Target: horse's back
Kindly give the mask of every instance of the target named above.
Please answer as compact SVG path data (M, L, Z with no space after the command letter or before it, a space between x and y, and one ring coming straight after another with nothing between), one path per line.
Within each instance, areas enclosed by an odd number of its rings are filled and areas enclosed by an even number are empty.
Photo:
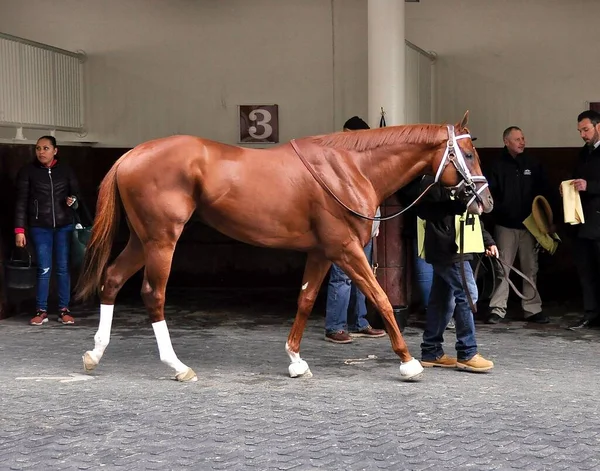
M208 147L220 146L226 148L230 148L229 152L237 148L235 146L231 146L202 138L188 135L175 135L149 141L139 144L127 153L126 157L120 165L119 170L119 174L124 174L133 169L138 170L144 165L160 166L171 166L174 162L178 164L178 169L184 162L191 162L195 159L201 157Z
M208 173L214 159L219 155L226 155L233 156L240 153L241 148L198 137L186 135L176 135L145 142L135 147L124 156L118 164L117 175L119 186L121 190L153 187L155 191L167 190L177 186L183 191L191 191L197 180L203 175Z
M148 213L167 214L170 219L182 222L186 221L195 209L206 223L233 238L258 245L277 245L289 247L296 246L288 239L296 239L309 232L310 220L307 184L314 183L289 145L284 145L268 149L243 148L193 136L172 136L145 142L132 149L119 165L117 179L122 198L129 212L136 211L144 214L144 219L148 218ZM307 242L299 244L305 246Z

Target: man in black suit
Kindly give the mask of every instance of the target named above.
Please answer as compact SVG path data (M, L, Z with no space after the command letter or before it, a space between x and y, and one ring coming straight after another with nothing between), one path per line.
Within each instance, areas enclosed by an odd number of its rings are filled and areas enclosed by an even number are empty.
M573 245L574 259L577 269L583 294L584 314L583 318L569 329L573 330L587 328L595 324L600 324L600 113L590 110L578 114L578 130L585 143L580 152L578 161L573 174L573 186L580 194L585 223L577 227L576 241Z

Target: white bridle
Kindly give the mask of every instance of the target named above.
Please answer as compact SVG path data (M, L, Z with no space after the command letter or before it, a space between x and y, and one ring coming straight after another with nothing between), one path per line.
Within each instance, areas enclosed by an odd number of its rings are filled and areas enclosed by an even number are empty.
M462 179L456 186L452 187L452 192L456 194L462 190L466 196L472 195L471 199L466 203L468 208L476 199L481 200L480 195L489 185L485 176L472 176L467 166L463 155L457 141L464 138L471 138L470 134L455 135L454 126L447 124L448 132L448 138L446 148L435 177L435 182L438 182L444 170L449 163L453 164ZM477 183L482 185L477 189Z

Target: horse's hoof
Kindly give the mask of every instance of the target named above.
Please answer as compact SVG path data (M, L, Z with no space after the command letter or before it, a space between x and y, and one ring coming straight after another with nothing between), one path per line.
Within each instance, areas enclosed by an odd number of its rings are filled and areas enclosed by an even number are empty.
M83 362L83 366L86 373L88 373L94 370L98 364L98 361L95 360L93 356L91 351L87 351L82 357Z
M312 378L312 373L309 368L308 364L303 360L302 360L289 364L289 371L290 377L295 378L299 377L306 378Z
M416 381L422 378L424 369L420 362L413 357L410 361L401 363L400 367L400 371L401 379L405 381Z
M188 368L185 372L177 374L175 378L176 378L177 381L182 382L196 382L198 379L196 373L190 368Z

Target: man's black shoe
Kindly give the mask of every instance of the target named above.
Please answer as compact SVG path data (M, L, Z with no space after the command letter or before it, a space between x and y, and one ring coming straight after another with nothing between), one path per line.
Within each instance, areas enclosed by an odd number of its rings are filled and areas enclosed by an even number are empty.
M491 314L486 321L487 324L497 324L501 322L502 317L496 314Z
M545 315L541 312L539 312L532 316L526 318L525 321L540 324L546 324L550 322L550 321L549 317Z
M578 330L591 328L592 322L591 320L587 319L584 318L578 322L573 325L568 327L569 330L577 331Z

